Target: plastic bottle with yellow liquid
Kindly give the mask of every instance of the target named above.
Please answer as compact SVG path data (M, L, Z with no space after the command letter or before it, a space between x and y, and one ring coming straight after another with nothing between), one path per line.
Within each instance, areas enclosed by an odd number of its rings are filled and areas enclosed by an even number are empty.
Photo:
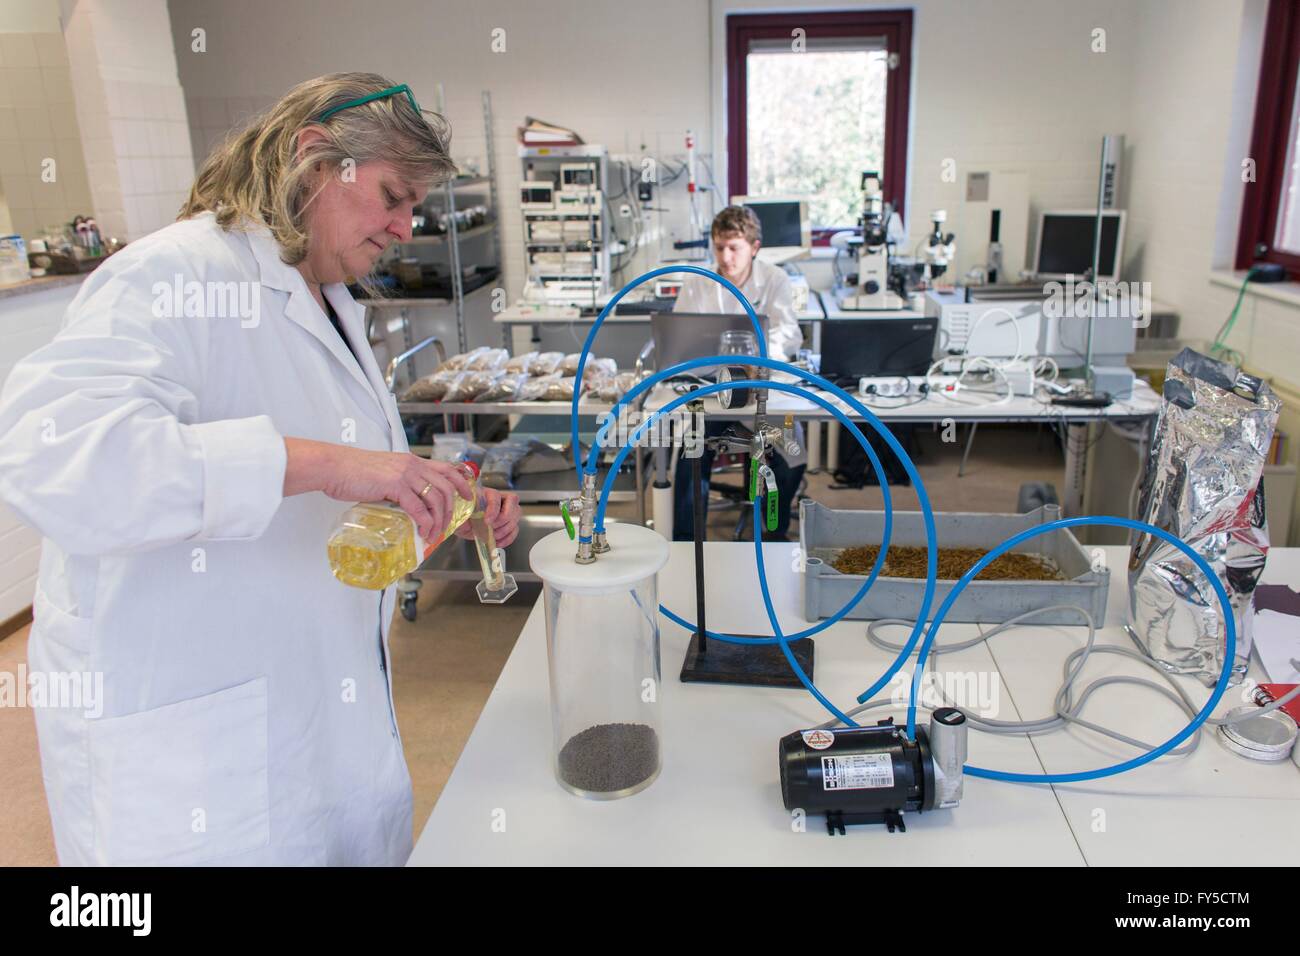
M496 546L492 530L485 518L485 497L478 483L478 468L471 462L460 462L456 466L471 487L472 498L454 496L451 516L439 536L425 548L422 557L417 556L416 531L413 520L397 506L388 502L366 502L353 505L342 516L326 546L331 569L337 579L348 585L365 589L382 590L413 571L463 524L470 520L483 578L476 587L482 603L502 603L518 590L513 576L504 572L504 556Z

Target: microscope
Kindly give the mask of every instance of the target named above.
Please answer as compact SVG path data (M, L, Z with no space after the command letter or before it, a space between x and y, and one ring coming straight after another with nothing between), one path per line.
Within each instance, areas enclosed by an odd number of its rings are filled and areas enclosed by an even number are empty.
M857 277L852 291L841 299L840 305L844 310L859 311L897 310L904 308L904 301L890 287L890 256L891 244L888 233L892 210L883 200L880 173L873 171L867 171L862 174L863 212L859 222L862 235L848 240L849 249L857 247L858 263Z
M953 262L956 254L955 243L955 235L950 232L944 235L942 228L946 220L946 210L935 210L931 215L933 229L927 238L924 253L925 264L923 277L927 287L933 287L934 281L944 274L949 264ZM996 254L1000 266L1000 245Z

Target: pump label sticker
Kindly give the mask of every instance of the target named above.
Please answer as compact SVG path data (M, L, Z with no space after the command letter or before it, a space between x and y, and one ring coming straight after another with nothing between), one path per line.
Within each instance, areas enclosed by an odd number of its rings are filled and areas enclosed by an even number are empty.
M891 756L886 754L855 754L840 756L825 756L821 758L823 790L833 790L888 788L894 787L894 777Z
M805 743L808 747L817 750L822 750L826 749L832 745L835 739L833 733L826 730L819 729L803 731L802 736Z

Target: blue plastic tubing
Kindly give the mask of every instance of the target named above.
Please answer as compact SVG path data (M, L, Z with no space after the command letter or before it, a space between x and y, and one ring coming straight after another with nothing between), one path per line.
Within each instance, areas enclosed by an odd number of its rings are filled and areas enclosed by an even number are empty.
M886 672L857 698L860 703L869 701L907 661L923 629L926 633L913 675L906 732L915 740L915 718L925 660L947 613L966 586L992 561L1025 540L1056 530L1085 525L1117 526L1151 534L1179 548L1197 566L1213 589L1221 607L1226 633L1224 665L1210 699L1186 726L1164 743L1128 761L1088 771L1054 774L1011 773L968 765L963 771L973 776L1009 782L1046 783L1080 782L1119 774L1151 762L1181 744L1207 720L1226 691L1236 647L1236 629L1227 592L1209 564L1181 539L1155 526L1125 518L1106 516L1068 518L1031 528L1004 541L988 553L958 580L926 629L925 622L932 602L937 572L937 549L932 511L921 479L909 457L881 422L857 400L828 381L766 357L766 344L753 307L733 284L714 273L694 266L661 268L642 275L620 290L602 311L585 341L577 373L580 377L600 325L626 293L651 277L688 271L721 283L739 300L755 326L762 356L745 358L745 363L791 372L838 397L875 429L897 455L914 484L923 513L927 539L927 577L922 603L912 634ZM794 385L760 380L747 380L708 385L671 401L641 422L618 452L602 486L596 520L596 530L604 530L604 514L614 478L630 450L657 418L696 398L736 388L760 388L800 395L830 412L849 429L868 454L885 494L886 515L884 540L870 576L844 606L821 624L789 636L783 634L771 599L763 561L760 511L763 494L757 495L753 503L755 553L761 594L774 634L773 638L744 638L707 632L708 636L738 643L779 644L790 666L805 688L835 717L849 726L858 725L826 698L803 671L789 646L791 641L811 636L843 618L867 592L883 566L892 528L892 505L881 463L862 433L848 416L818 394ZM630 390L612 409L593 446L585 470L594 474L601 441L625 404L664 379L699 367L719 365L736 359L716 356L682 363L651 376ZM574 389L572 435L576 458L579 390ZM696 626L661 606L663 614L692 631ZM577 464L580 485L584 468Z

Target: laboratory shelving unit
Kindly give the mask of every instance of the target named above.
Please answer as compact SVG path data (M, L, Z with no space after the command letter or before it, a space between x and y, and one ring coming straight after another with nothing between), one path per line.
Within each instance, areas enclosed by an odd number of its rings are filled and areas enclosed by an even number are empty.
M500 230L500 205L497 181L490 92L483 91L482 104L487 172L483 175L457 177L430 192L424 203L439 203L448 220L447 232L439 235L420 235L398 245L399 255L411 250L435 248L446 251L451 297L399 297L366 299L368 336L372 346L387 341L375 328L377 322L384 321L390 330L400 326L402 355L416 348L410 313L423 309L453 307L457 337L456 352L466 352L465 302L467 295L492 287L501 274L503 260ZM456 219L457 210L463 206L459 199L469 190L481 190L487 190L487 221L468 229L459 228ZM468 287L463 270L467 259L465 244L490 236L493 268L477 274ZM441 87L438 99L440 112L442 108Z
M610 229L608 205L608 151L600 145L518 147L522 181L550 181L555 183L551 208L520 207L526 271L524 300L593 307L610 292ZM562 166L589 162L596 170L594 189L562 189Z

